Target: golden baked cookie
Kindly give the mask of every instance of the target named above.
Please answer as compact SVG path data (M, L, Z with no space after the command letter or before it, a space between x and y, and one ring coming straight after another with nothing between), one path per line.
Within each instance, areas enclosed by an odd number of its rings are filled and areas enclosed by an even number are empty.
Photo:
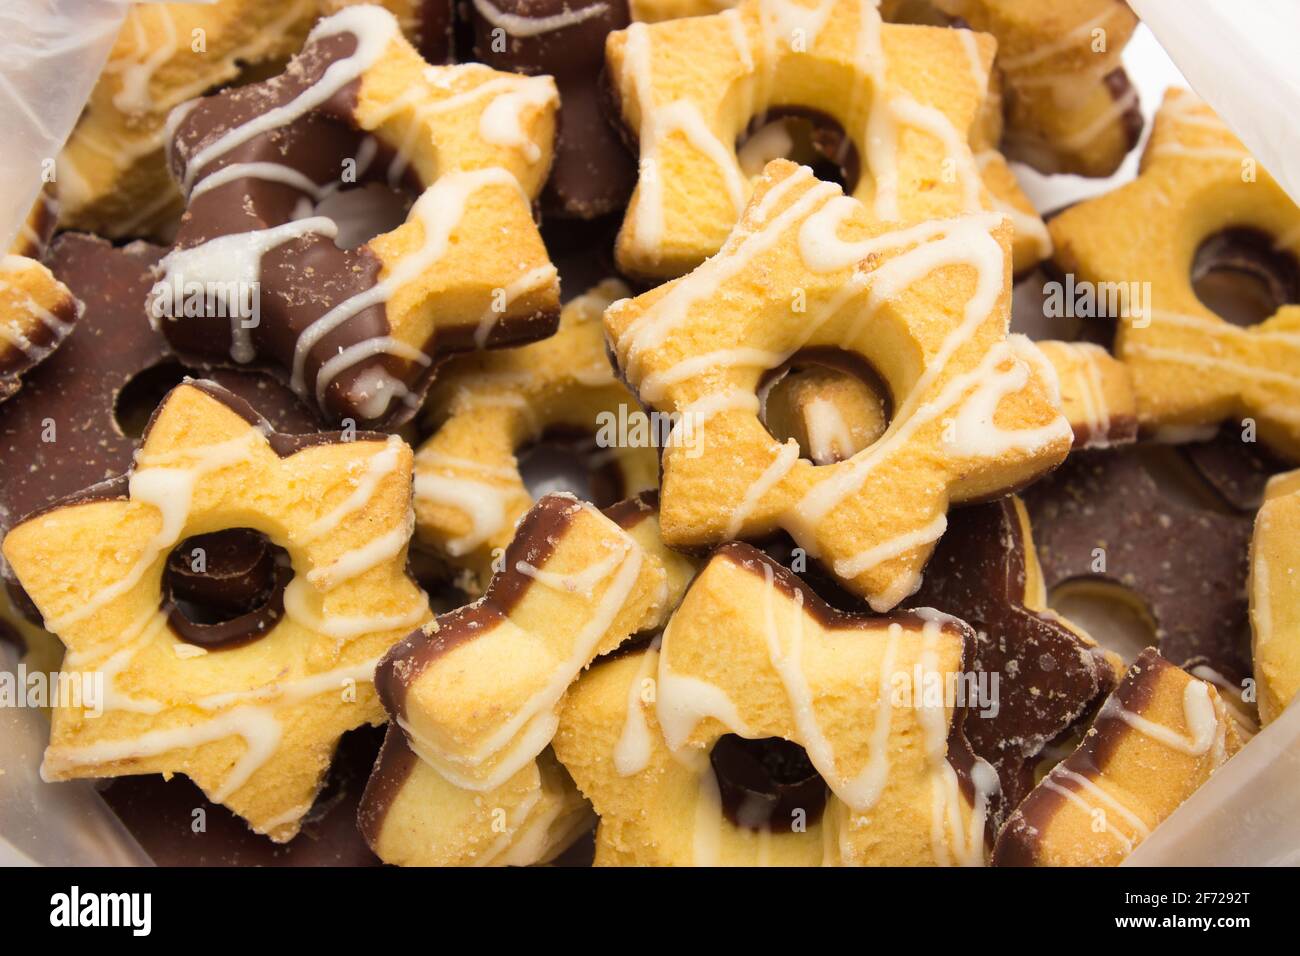
M912 694L908 681L958 674L972 633L964 623L933 611L899 613L886 618L847 614L828 607L791 573L749 545L731 543L716 551L687 593L663 635L662 646L597 664L579 680L564 702L554 750L599 815L596 865L855 865L983 864L987 804L998 785L993 769L970 754L954 725L964 714L939 695Z
M749 206L722 251L694 272L606 310L605 324L621 370L644 404L674 415L685 438L669 441L662 457L662 518L665 540L672 547L701 548L737 538L760 539L782 528L851 590L883 612L913 592L930 551L945 528L948 504L996 497L1051 469L1065 457L1074 437L1059 408L1055 375L1041 352L1024 337L1007 335L1010 280L1009 225L996 214L985 213L898 229L877 223L862 204L789 162L773 161L758 184ZM794 441L779 442L763 427L757 391L764 374L806 349L839 349L872 366L888 390L893 419L881 438L846 461L815 467Z
M1059 380L1062 411L1071 425L1074 435L1074 449L1104 448L1136 441L1138 427L1136 403L1131 375L1128 369L1101 346L1092 343L1046 340L1035 343L1055 368Z
M993 855L994 865L1047 866L1118 865L1161 822L1242 746L1233 719L1214 687L1166 661L1153 647L1142 653L1102 708L1080 746L1045 777L1016 810L998 836Z
M1170 89L1157 115L1137 181L1065 211L1051 221L1055 265L1106 305L1105 311L1119 321L1114 353L1132 371L1140 425L1147 430L1211 426L1232 418L1253 418L1262 441L1289 458L1300 456L1300 212L1272 177L1255 163L1238 139L1190 92ZM1241 283L1224 288L1232 278L1245 278L1251 291L1242 294Z
M640 176L615 247L621 271L662 279L682 275L717 251L742 213L754 186L737 159L735 143L754 118L805 115L834 131L829 160L844 169L847 188L883 221L913 221L986 208L991 204L967 140L987 92L987 76L996 43L989 36L939 28L882 24L873 4L859 0L827 0L814 6L796 0L744 0L733 9L715 16L634 24L607 37L607 64L624 123L640 145Z
M1006 129L1001 145L1007 155L1047 173L1074 173L1086 176L1107 176L1114 172L1128 152L1136 146L1143 125L1137 95L1122 67L1121 56L1139 21L1124 0L926 0L945 15L993 35L998 40L997 70L1004 76ZM904 13L917 0L887 0L882 9L887 20Z
M1251 548L1251 570L1249 582L1256 699L1262 724L1267 724L1280 715L1300 690L1300 470L1276 476L1267 485L1265 501L1257 514Z
M363 426L399 424L413 416L441 357L454 352L533 341L555 331L559 310L558 278L533 220L532 207L549 170L557 96L551 79L496 72L482 65L429 66L402 35L392 14L376 6L351 6L319 22L285 72L271 79L200 100L172 116L169 156L189 206L174 249L163 261L150 309L178 353L201 361L272 366L329 420ZM339 224L327 216L303 214L336 192L369 182L407 186L419 194L402 224L348 250L335 244ZM188 292L193 282L207 295L196 304Z
M218 0L212 3L151 3L132 6L86 107L56 163L61 192L61 222L64 227L94 232L107 237L170 237L185 204L168 174L165 155L165 124L170 111L185 101L242 78L255 78L297 51L318 11L318 0Z
M89 682L95 698L58 702L42 770L48 780L158 773L185 773L215 802L224 805L278 843L293 837L318 791L338 739L346 730L382 720L383 710L371 683L376 662L400 637L431 617L427 600L404 571L411 526L411 450L399 439L362 433L292 436L276 433L250 407L213 384L190 381L174 389L155 413L129 476L102 485L27 518L5 536L3 554L50 628L68 648L62 669ZM288 557L268 568L268 595L257 609L227 621L194 620L173 594L164 570L177 547L192 560L202 560L182 543L195 536L238 526L260 531Z
M82 305L45 265L26 255L10 253L0 257L0 403L21 389L21 377L55 350L72 329L83 310ZM21 248L27 247L27 240L20 237L17 245Z
M545 495L525 516L483 598L469 606L449 612L397 645L377 670L377 687L394 722L360 811L362 829L375 852L387 862L407 865L526 864L547 861L591 822L589 808L548 750L569 685L595 657L613 651L631 635L660 628L680 599L692 573L692 563L662 546L653 507L635 498L602 512L571 496Z
M519 348L454 357L440 370L424 412L438 430L417 450L415 499L417 540L453 567L471 572L471 590L481 591L491 574L493 560L511 539L516 522L533 503L521 473L517 452L526 445L552 436L597 440L587 463L613 486L612 501L658 486L658 452L650 443L618 441L617 424L643 414L628 389L615 379L606 354L601 317L606 306L630 293L622 283L609 279L564 306L556 335Z

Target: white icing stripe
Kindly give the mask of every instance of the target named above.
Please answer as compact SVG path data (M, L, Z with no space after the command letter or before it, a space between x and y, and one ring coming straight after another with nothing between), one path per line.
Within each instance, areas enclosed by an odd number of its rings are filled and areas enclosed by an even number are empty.
M269 162L247 162L230 164L205 177L196 184L188 195L191 200L219 186L242 179L252 179L279 183L299 190L318 202L337 189L337 184L332 182L323 186L319 185L299 170L279 163Z
M537 163L541 158L541 147L527 135L524 126L524 114L526 110L539 110L557 100L556 87L551 83L540 79L519 84L513 91L495 97L480 116L479 135L485 142L520 151L528 163Z
M736 539L757 503L791 471L800 457L800 449L798 443L792 438L785 443L778 446L775 458L758 479L752 483L741 500L734 509L729 519L725 537L728 541Z
M367 506L373 498L384 478L396 471L400 460L401 450L405 443L396 434L388 438L383 450L372 456L366 465L366 469L353 492L339 505L307 527L297 538L296 544L305 545L336 529L346 518Z
M321 592L327 592L397 556L406 548L414 529L415 519L413 511L408 511L405 521L383 534L372 538L365 544L347 552L329 564L318 567L306 573L307 580Z
M414 493L417 502L454 508L470 518L471 529L467 534L447 541L444 546L451 556L462 556L480 545L506 526L506 505L508 501L523 494L518 486L502 487L464 478L421 472L414 477Z
M653 646L644 654L627 694L627 710L623 726L613 752L612 759L617 773L624 777L636 775L648 766L652 755L654 740L644 713L643 689L647 681L651 681L658 668L660 654L657 646Z
M295 577L284 590L284 605L287 616L304 627L338 639L350 639L367 634L413 628L421 623L428 614L428 604L423 595L407 612L390 615L356 615L330 614L324 617L314 608L319 602L319 592L303 578Z
M850 558L834 561L835 574L844 579L851 579L885 562L906 554L921 546L938 540L947 528L946 515L940 514L925 526L903 534L862 551Z
M1204 681L1192 680L1185 686L1183 698L1184 718L1191 737L1186 737L1165 725L1152 721L1115 703L1109 708L1112 713L1144 735L1172 749L1190 756L1201 756L1209 752L1221 727L1208 686Z

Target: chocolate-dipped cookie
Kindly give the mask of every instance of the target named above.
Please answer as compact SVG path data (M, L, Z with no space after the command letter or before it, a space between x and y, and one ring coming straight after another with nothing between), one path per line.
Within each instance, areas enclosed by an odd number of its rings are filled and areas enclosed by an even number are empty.
M605 39L609 32L625 28L630 22L626 0L475 0L467 5L474 29L474 57L496 69L529 74L548 74L554 76L561 95L553 166L542 200L546 212L588 220L623 208L635 182L635 163L614 126L604 115L601 75L605 58Z
M978 702L965 723L965 733L976 755L988 761L998 773L1002 786L993 817L997 824L1023 799L1035 782L1035 769L1049 746L1072 733L1089 716L1116 684L1120 661L1097 646L1091 637L1046 608L1046 596L1025 506L1015 497L953 511L945 534L927 566L921 588L908 603L915 608L929 606L961 618L975 629L976 637L969 667L975 674L998 675L986 691L992 699Z

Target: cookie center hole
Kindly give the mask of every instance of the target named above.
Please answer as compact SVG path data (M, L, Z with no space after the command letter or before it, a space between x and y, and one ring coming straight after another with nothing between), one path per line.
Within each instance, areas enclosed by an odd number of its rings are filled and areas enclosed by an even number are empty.
M751 119L745 130L737 139L736 148L741 167L747 177L756 178L770 160L784 158L811 167L818 178L839 184L846 194L851 194L858 184L861 167L857 149L838 121L819 111L808 108L788 107L770 110Z
M1104 648L1119 654L1126 664L1131 664L1144 649L1157 645L1156 626L1143 598L1133 590L1119 583L1092 579L1075 579L1062 582L1050 591L1048 603L1051 608L1086 631Z
M395 189L384 183L368 182L353 188L334 192L314 206L307 202L300 211L308 215L320 215L332 218L339 227L334 244L341 249L351 249L400 226L405 220L413 202L413 196L406 189Z
M163 598L171 626L183 640L206 647L233 646L259 637L273 626L283 614L283 593L293 574L288 554L263 534L250 528L235 528L186 538L169 553L163 576Z
M544 431L540 439L529 443L517 450L516 457L521 477L530 495L536 500L549 493L567 492L600 508L607 507L625 498L624 481L613 449L599 447L594 435L581 429L554 427Z
M1300 264L1291 252L1276 247L1273 238L1263 231L1247 228L1230 228L1214 234L1202 242L1194 256L1191 272L1193 290L1201 302L1225 320L1239 326L1250 326L1266 320L1285 305L1300 303Z
M767 375L759 388L760 418L770 434L783 443L793 438L799 444L801 457L818 466L845 460L872 444L884 434L892 416L892 402L889 390L874 369L860 356L839 349L810 349L796 354L793 358Z
M735 826L752 830L767 829L771 830L796 829L801 825L811 825L819 820L824 809L828 791L825 781L812 765L804 748L781 738L747 739L730 733L717 740L710 754L710 761L718 783L723 812Z
M115 421L122 434L129 438L140 439L151 416L168 392L183 381L188 372L177 362L169 359L154 365L136 374L119 392L114 405Z

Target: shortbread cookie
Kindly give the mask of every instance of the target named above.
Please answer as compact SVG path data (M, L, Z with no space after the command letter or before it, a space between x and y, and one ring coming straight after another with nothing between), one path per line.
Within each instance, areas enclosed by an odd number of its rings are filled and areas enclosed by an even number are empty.
M394 648L378 669L377 685L394 722L360 811L361 826L374 850L387 862L410 865L523 864L543 862L565 848L591 822L588 806L548 749L568 686L595 657L613 651L631 635L660 628L681 597L692 572L691 562L663 548L651 505L633 498L603 514L569 496L548 494L525 517L483 599L441 617Z
M693 584L663 635L661 647L599 663L578 681L564 703L554 749L600 816L596 864L655 865L982 864L986 813L998 780L991 767L971 756L959 729L965 712L921 688L962 670L970 628L938 612L905 612L882 618L838 612L823 603L797 578L749 545L734 543L719 549Z
M1046 594L1026 510L1019 498L959 509L950 516L949 527L926 568L922 587L909 601L910 606L935 608L958 617L975 628L974 652L968 665L982 699L966 702L977 713L965 722L965 732L973 751L996 770L1002 783L993 819L999 824L1033 787L1040 764L1050 758L1050 747L1088 722L1104 697L1113 690L1124 667L1118 656L1100 649L1090 636L1046 607Z
M554 76L562 103L557 120L554 163L542 200L546 213L588 219L623 209L635 181L635 163L614 126L604 116L601 74L605 63L605 40L609 32L627 27L629 22L627 0L474 0L466 5L472 22L475 58L498 70Z
M1257 516L1251 548L1250 603L1253 634L1253 660L1257 699L1261 724L1267 724L1280 715L1300 690L1300 471L1275 477L1269 484L1265 501Z
M58 281L46 266L34 259L7 253L0 260L0 403L10 398L21 389L23 376L53 353L70 333L83 310L83 306L62 283Z
M531 201L540 191L549 165L557 96L551 79L498 73L482 65L428 66L401 35L395 17L379 7L349 7L320 22L283 75L201 100L172 115L171 165L189 205L175 248L161 264L160 288L150 301L153 313L179 354L243 365L254 362L274 366L297 392L335 422L395 425L413 416L439 358L452 352L531 341L554 332L558 316L558 282L532 218ZM337 223L324 215L299 216L341 188L376 180L423 189L402 225L350 250L335 245ZM195 304L188 283L197 283L207 297Z
M1071 425L1074 435L1074 449L1104 448L1136 441L1138 428L1136 401L1130 371L1100 346L1086 342L1065 342L1049 340L1036 343L1055 369L1059 380L1062 410Z
M862 204L789 162L772 162L743 218L721 252L692 274L607 309L604 320L621 370L644 404L677 416L680 435L663 452L662 515L665 539L670 546L699 548L738 538L759 540L782 528L851 590L883 612L916 590L921 569L945 527L948 504L994 498L1058 465L1072 444L1071 427L1059 411L1055 375L1039 350L1023 337L1007 335L1010 279L1009 225L991 213L931 222L895 231L874 221ZM841 348L872 365L889 391L894 416L884 436L846 461L818 467L803 458L795 441L777 442L763 426L756 391L766 370L779 367L804 348Z
M616 249L620 268L628 274L668 279L693 269L719 249L744 210L754 186L737 161L735 143L753 119L781 110L812 111L837 123L842 133L836 163L864 171L845 186L883 221L913 221L986 208L990 203L966 139L987 91L986 78L995 47L992 37L931 27L883 25L873 4L856 0L827 0L818 6L779 0L744 0L735 9L715 16L634 25L609 35L607 64L623 120L640 147L640 171ZM968 59L967 43L975 43L976 71Z
M994 865L1027 866L1116 866L1241 746L1233 721L1218 693L1209 683L1194 678L1150 649L1143 653L1105 704L1078 750L1051 771L1016 810L997 838L993 858Z
M1137 181L1073 207L1051 220L1055 265L1100 290L1113 290L1119 322L1114 352L1132 371L1141 425L1146 429L1215 425L1228 419L1252 418L1262 441L1293 459L1300 459L1300 339L1295 331L1300 327L1300 210L1209 109L1187 91L1170 90L1160 108ZM1234 316L1214 289L1232 272L1252 278L1257 291L1253 316Z
M528 444L556 434L605 441L592 448L585 464L605 485L603 506L658 485L658 451L651 443L650 422L628 390L614 378L605 350L601 315L611 302L628 294L626 287L611 279L564 306L557 335L521 348L454 357L440 373L426 409L437 430L419 449L416 460L415 501L418 540L453 567L470 571L479 591L487 584L493 560L511 539L515 523L533 503L520 471L519 450ZM619 423L641 424L639 436L618 433Z
M212 3L151 3L132 6L86 107L57 161L62 225L111 237L169 238L185 206L168 174L165 155L166 119L171 110L189 99L279 64L297 51L317 13L319 0L218 0Z
M1133 605L1133 613L1149 622L1162 656L1191 671L1205 665L1239 693L1251 671L1245 587L1251 518L1196 505L1178 492L1186 479L1160 459L1152 448L1140 447L1074 454L1059 470L1024 491L1048 592L1086 594Z
M0 402L4 402L22 387L22 376L52 354L71 331L84 308L73 293L40 262L57 223L57 200L51 184L40 192L9 251L0 261Z
M399 439L361 433L349 441L346 432L300 438L275 433L247 404L211 383L190 382L174 389L154 415L129 476L94 487L26 519L4 538L3 553L50 628L68 648L62 670L103 681L98 701L68 701L56 706L42 773L51 780L150 773L185 773L209 795L278 843L292 838L318 790L339 735L351 728L381 721L383 712L371 680L378 658L403 635L431 617L426 598L404 573L412 521L410 501L411 450ZM194 622L169 596L164 569L171 551L186 538L232 527L260 528L293 564L288 575L277 574L264 606L241 618L223 623Z
M0 539L24 516L129 469L137 444L136 435L161 395L187 372L174 361L162 335L150 327L144 305L153 282L152 270L166 250L140 241L118 248L97 237L65 232L53 242L46 258L53 275L85 306L84 314L57 352L27 376L24 390L0 406L0 459L10 465L0 472ZM209 377L254 406L280 432L299 434L321 431L321 421L286 388L267 376L239 370L189 371ZM14 602L39 624L39 616L20 592ZM0 560L0 575L13 590L18 587L9 568ZM158 384L157 399L147 399L150 384Z
M978 30L993 34L998 40L997 68L1004 78L1006 125L1002 148L1010 156L1047 173L1074 173L1086 176L1109 176L1138 142L1143 124L1137 95L1122 66L1121 55L1139 20L1122 0L928 0L942 12ZM909 2L886 2L886 18Z

